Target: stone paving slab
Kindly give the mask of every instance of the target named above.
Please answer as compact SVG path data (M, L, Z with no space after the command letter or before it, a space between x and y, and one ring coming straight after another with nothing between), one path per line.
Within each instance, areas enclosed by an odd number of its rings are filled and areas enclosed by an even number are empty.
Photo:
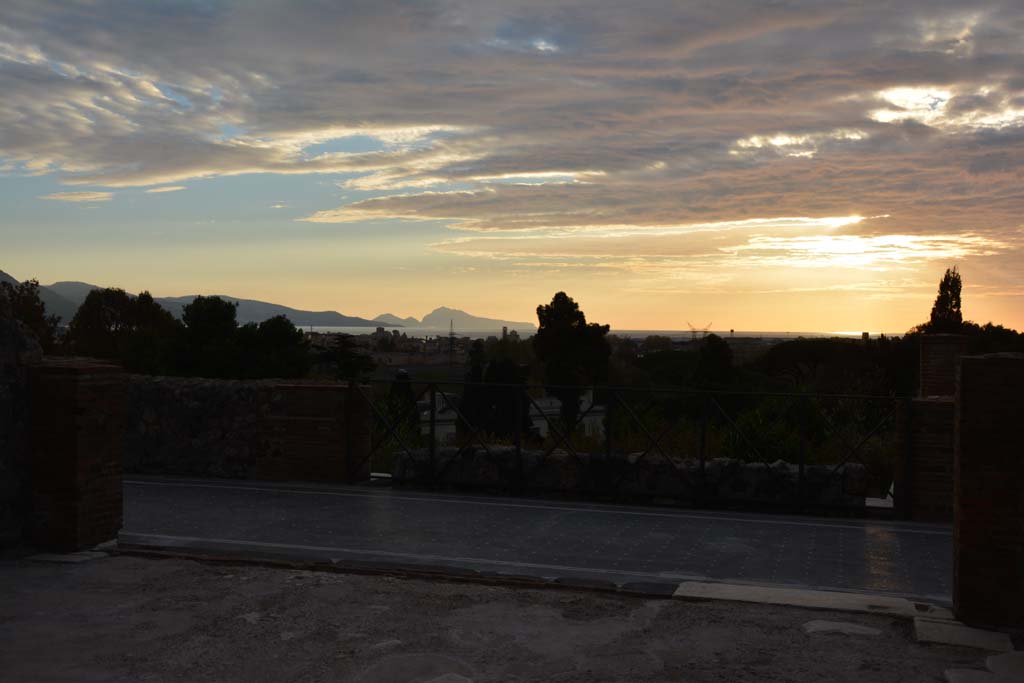
M1021 679L1003 676L991 673L987 671L972 669L949 669L944 672L944 677L947 683L1020 683Z
M914 619L915 635L918 642L931 642L994 651L1013 651L1013 646L1009 636L1005 633L984 630L967 626L959 622L948 620L939 620L920 617Z
M806 634L834 634L845 635L878 636L883 632L879 629L865 626L858 624L847 622L820 620L813 620L805 623L802 628Z
M218 545L279 556L369 565L384 563L431 570L459 571L496 576L523 576L546 581L596 582L601 585L677 586L681 582L719 582L867 593L943 605L950 604L951 532L949 526L733 512L710 512L489 496L421 493L387 489L149 478L125 481L125 537L144 545L146 537L163 546Z
M921 614L926 614L934 619L951 619L952 615L947 609L921 603L915 603L906 599L879 595L830 591L822 591L764 586L741 585L722 583L683 582L674 593L675 597L694 599L713 599L855 612L882 614L904 617L915 617Z
M1014 651L998 655L989 656L986 661L987 668L994 673L1011 677L1018 681L1024 681L1024 651Z

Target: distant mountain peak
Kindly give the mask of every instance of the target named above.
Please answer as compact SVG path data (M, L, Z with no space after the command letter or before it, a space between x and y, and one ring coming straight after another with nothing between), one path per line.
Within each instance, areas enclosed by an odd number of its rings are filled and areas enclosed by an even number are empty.
M425 316L422 321L423 326L438 328L445 328L452 324L457 331L461 329L475 331L486 329L496 329L502 327L525 332L531 332L536 329L536 325L530 322L512 321L475 316L459 309L441 306Z
M388 313L387 313L376 316L373 320L381 323L385 325L404 327L405 326L420 326L420 321L414 317L408 317L404 318Z

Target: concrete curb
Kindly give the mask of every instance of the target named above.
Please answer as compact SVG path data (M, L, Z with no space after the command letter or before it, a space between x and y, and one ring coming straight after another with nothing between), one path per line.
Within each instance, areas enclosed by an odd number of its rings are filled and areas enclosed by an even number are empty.
M154 537L124 535L117 547L117 554L150 557L189 559L202 562L247 564L308 570L477 583L488 585L564 589L625 595L655 599L671 599L695 601L730 601L798 607L808 609L876 614L907 619L923 616L933 620L952 620L951 612L943 607L891 596L770 586L760 586L706 581L644 580L620 582L575 576L538 576L468 568L451 565L392 561L377 557L365 560L331 557L325 552L322 557L297 558L291 551L262 547L241 548L198 543L155 542Z

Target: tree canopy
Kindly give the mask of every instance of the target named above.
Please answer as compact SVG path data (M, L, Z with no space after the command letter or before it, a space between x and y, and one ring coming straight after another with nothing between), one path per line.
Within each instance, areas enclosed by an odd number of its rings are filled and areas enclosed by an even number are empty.
M561 416L568 425L574 425L579 410L580 386L606 381L611 348L606 337L610 326L587 322L585 315L576 302L564 292L556 292L550 304L538 305L537 313L539 324L538 331L533 338L533 346L537 357L544 365L544 376L550 393L561 400Z
M47 353L54 348L59 318L52 315L47 315L45 305L39 295L39 282L33 279L15 285L7 282L0 282L0 307L10 311L11 316L25 324L36 336L40 344Z
M939 284L939 290L932 308L927 331L934 333L953 333L961 331L963 320L961 308L961 294L962 284L961 277L955 265L952 269L947 269Z

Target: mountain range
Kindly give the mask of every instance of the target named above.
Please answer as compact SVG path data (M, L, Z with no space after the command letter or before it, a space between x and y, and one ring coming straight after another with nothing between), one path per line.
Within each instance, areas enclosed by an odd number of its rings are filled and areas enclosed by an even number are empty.
M507 327L511 330L530 332L536 330L536 325L528 322L511 321L475 316L461 310L444 307L439 307L429 313L419 320L413 317L402 318L388 313L377 316L374 320L382 324L407 327L425 327L437 329L446 329L451 325L457 330L466 330L475 331L495 329L502 327Z
M384 314L372 320L342 314L335 311L308 311L268 302L240 298L228 295L215 295L237 304L237 318L239 323L260 322L276 315L284 315L297 326L350 327L417 327L447 328L452 321L457 329L468 330L496 329L502 326L523 331L532 331L536 325L478 317L460 310L442 307L436 309L419 320L413 317L403 318L389 314ZM70 322L78 308L92 290L101 288L89 283L73 281L62 281L47 285L40 285L39 293L48 313L59 317L64 325ZM177 317L181 317L184 306L190 303L197 295L173 297L154 297L155 301ZM15 285L20 281L0 269L0 281Z

